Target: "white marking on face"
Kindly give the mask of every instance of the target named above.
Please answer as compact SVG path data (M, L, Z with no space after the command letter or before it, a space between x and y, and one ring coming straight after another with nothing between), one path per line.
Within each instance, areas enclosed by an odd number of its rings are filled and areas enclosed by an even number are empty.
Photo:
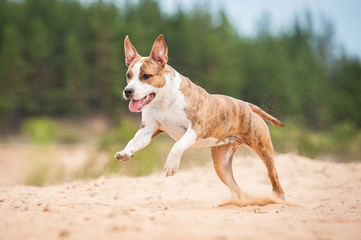
M133 79L132 77L131 81L135 79L138 79L139 81L139 75L140 69L144 60L147 57L142 57L133 67L132 69L133 73Z
M138 100L154 92L155 93L157 89L151 85L143 82L140 79L139 73L140 75L140 69L143 63L144 59L148 58L146 57L142 57L133 67L132 69L133 75L132 79L131 79L125 89L130 88L134 89L134 94L133 98L136 100Z

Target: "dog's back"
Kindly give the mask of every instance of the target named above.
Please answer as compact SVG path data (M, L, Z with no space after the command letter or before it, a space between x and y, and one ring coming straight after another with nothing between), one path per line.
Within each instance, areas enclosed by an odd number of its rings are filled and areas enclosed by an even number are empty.
M284 126L281 122L264 111L255 105L224 95L214 94L207 93L204 89L190 81L187 77L182 76L182 82L179 90L184 94L187 103L185 109L186 114L192 122L193 126L199 138L207 138L211 137L216 138L220 141L229 136L234 135L246 135L250 133L252 129L258 126L252 126L253 124L260 125L259 121L252 120L259 117L258 116L276 126Z

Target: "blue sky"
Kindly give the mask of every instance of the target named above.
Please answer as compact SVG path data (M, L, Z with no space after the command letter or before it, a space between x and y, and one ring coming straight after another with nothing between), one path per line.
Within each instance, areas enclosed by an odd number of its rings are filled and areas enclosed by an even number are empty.
M160 4L164 11L172 13L180 6L185 9L189 9L194 3L201 2L206 2L211 10L224 9L229 19L241 34L250 35L254 34L256 23L265 12L269 13L271 17L271 26L275 29L285 28L292 22L295 12L299 14L307 8L312 12L317 23L319 17L323 16L330 20L333 24L335 29L335 36L336 44L341 45L345 48L347 53L350 55L361 57L361 0L271 0L212 0L206 1L184 0L160 0Z

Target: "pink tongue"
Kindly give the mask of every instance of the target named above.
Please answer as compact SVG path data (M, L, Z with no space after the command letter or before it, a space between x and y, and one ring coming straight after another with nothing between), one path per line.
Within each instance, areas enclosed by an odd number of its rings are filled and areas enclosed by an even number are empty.
M129 104L129 110L132 112L137 112L139 109L140 104L140 100L131 100Z

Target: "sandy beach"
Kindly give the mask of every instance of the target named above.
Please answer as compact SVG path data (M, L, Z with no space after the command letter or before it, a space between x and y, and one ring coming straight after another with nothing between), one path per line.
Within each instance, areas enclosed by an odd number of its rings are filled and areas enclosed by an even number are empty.
M65 184L40 187L19 185L11 186L0 186L0 239L175 239L213 239L217 240L238 239L361 239L361 163L340 163L312 160L292 154L276 155L276 164L281 183L285 191L286 200L300 206L290 206L286 204L274 204L263 206L238 207L233 205L218 207L230 199L229 191L217 177L211 162L205 166L185 170L181 168L175 176L166 178L161 171L149 176L136 178L113 175L90 180L69 182ZM241 188L248 193L266 196L272 196L270 185L265 168L260 160L251 155L246 157L236 158L233 165L235 177Z

